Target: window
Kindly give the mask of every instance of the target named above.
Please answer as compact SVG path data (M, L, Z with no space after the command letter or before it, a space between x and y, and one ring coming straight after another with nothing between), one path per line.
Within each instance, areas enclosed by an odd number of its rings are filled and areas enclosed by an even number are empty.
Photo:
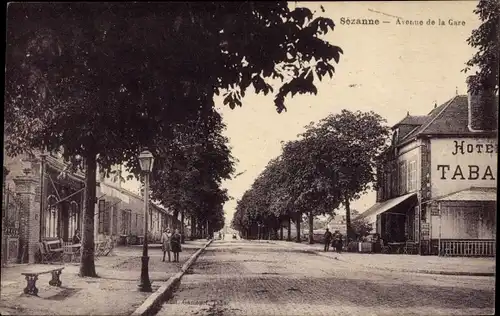
M112 232L110 232L114 235L116 235L118 234L117 223L118 213L117 215L118 210L116 206L113 210L111 222L112 222Z
M110 232L110 216L111 206L112 208L111 202L106 202L105 205L104 215L103 222L103 233L105 234L109 234Z
M131 214L129 210L122 210L121 219L122 223L121 230L121 234L126 235L130 234L130 230L131 226L130 224L131 220Z
M416 160L414 160L409 162L408 169L407 184L408 192L416 191L417 189L417 164Z
M384 193L385 198L390 198L391 180L390 173L386 173L385 177L384 181L385 179L384 188L385 186Z
M403 161L399 163L399 193L400 195L406 193L407 191L407 168L406 161Z
M397 143L399 139L399 128L395 130L392 136L392 144L394 147Z
M391 189L391 197L396 196L398 191L398 186L399 184L397 180L398 180L398 172L397 167L394 167L391 172L391 184L392 182Z
M153 214L152 210L149 210L149 229L152 230L153 226Z
M104 233L104 216L106 205L106 203L104 199L100 199L98 203L98 222L99 224L98 229L98 233Z

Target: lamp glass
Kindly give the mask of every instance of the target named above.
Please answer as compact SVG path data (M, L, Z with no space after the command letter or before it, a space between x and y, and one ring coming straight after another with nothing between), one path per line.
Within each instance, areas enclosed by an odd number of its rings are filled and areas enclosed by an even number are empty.
M142 171L145 172L151 172L152 170L154 159L154 157L150 151L146 150L142 152L141 152L139 156L139 163Z

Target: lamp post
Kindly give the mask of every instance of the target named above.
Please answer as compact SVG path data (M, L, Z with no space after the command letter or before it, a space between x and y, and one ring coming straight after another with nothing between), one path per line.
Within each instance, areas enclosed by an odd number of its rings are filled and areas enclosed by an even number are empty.
M149 260L148 253L148 219L149 197L149 175L152 170L154 158L151 152L146 149L141 152L139 156L139 160L140 166L144 176L144 231L143 248L141 272L141 278L139 288L141 292L152 292L151 282L149 278L148 265Z

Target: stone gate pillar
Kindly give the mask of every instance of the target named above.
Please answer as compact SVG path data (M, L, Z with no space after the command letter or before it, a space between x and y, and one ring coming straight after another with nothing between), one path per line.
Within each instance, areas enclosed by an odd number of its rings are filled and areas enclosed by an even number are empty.
M21 263L35 263L35 255L38 250L38 244L40 237L40 200L36 198L37 190L39 186L39 178L31 174L31 170L25 169L25 175L16 177L13 179L15 184L15 191L21 203L19 211L19 255Z

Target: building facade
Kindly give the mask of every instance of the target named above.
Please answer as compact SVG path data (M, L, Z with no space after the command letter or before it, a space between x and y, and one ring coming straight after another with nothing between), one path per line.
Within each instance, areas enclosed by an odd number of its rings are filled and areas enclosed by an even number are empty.
M127 237L127 242L136 241L144 236L144 201L142 197L137 194L122 188L118 177L105 177L100 173L96 192L97 198L97 207L95 217L95 230L96 240L103 240L108 237L111 237L119 243L123 243ZM166 227L174 228L179 226L180 220L173 217L173 212L152 202L149 207L148 222L149 242L159 242L161 237L162 230Z
M496 225L496 203L498 140L497 136L498 98L492 93L485 92L477 95L457 95L439 107L437 106L426 116L407 116L393 127L393 137L391 147L384 154L384 166L377 171L378 177L377 201L372 207L360 215L373 225L384 240L388 242L403 242L412 241L416 244L420 254L471 256L491 256L495 254ZM484 113L494 113L495 119L484 119Z
M70 242L77 228L83 232L83 215L85 187L84 174L80 171L68 170L68 163L57 153L22 155L15 157L6 156L4 150L4 170L2 208L2 262L36 262L39 251L39 243L44 240L59 239ZM144 203L142 197L122 188L112 178L104 178L98 171L94 223L95 241L98 242L110 237L117 242L131 235L138 241L144 234ZM148 231L153 242L159 241L162 227L179 225L178 219L174 219L171 213L161 206L151 203L150 206Z

